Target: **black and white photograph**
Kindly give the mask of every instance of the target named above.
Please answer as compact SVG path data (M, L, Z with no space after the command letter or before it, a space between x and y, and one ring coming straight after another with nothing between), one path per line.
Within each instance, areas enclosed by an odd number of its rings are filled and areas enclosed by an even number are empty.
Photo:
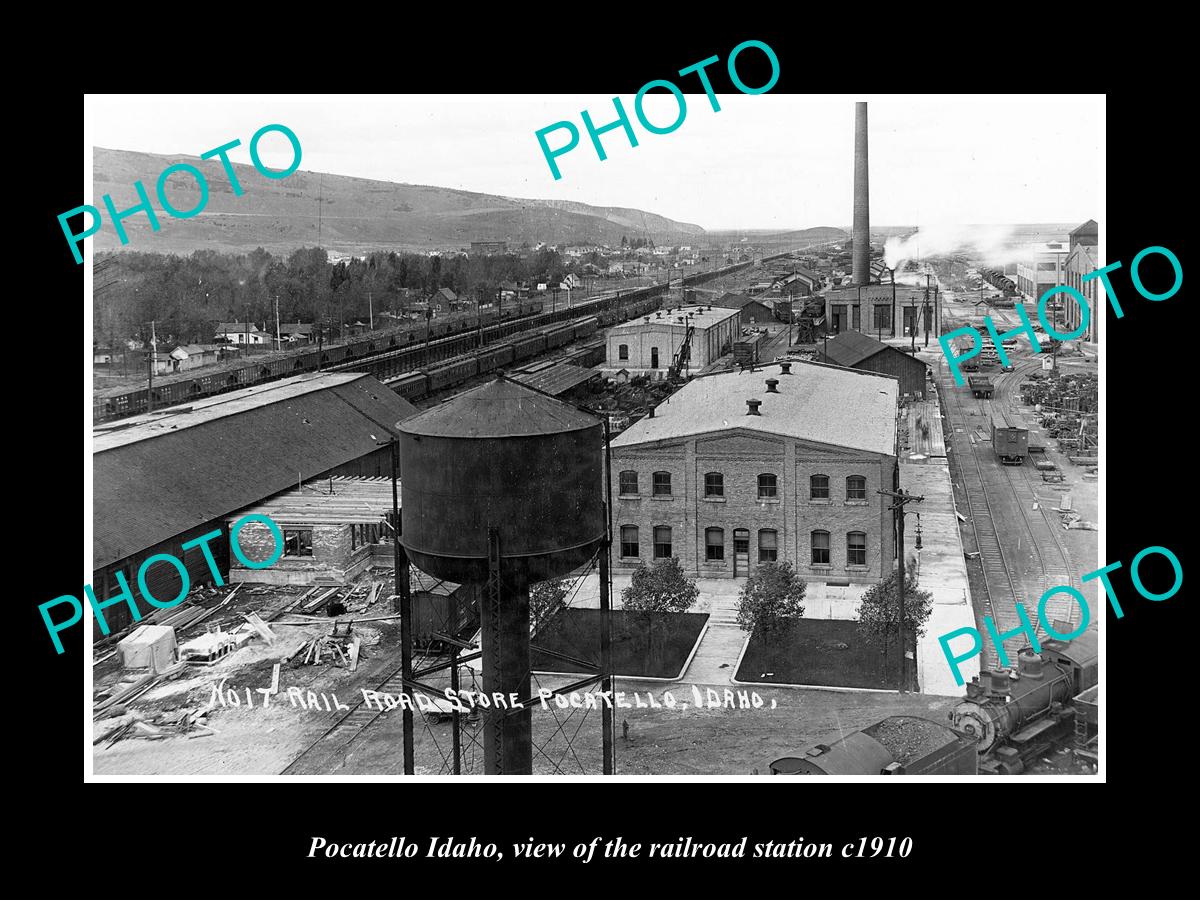
M37 596L46 647L85 644L87 780L290 780L300 776L386 779L821 776L834 780L1104 779L1103 619L1114 606L1105 571L1104 357L1116 278L1126 308L1171 298L1183 276L1173 248L1153 245L1115 270L1107 250L1104 94L783 93L772 90L781 64L769 45L750 40L702 70L679 62L637 94L86 94L84 193L61 217L63 265L81 270L92 353L85 427L87 586L66 597ZM1141 556L1122 560L1142 598L1165 600L1180 589L1179 548L1151 538Z

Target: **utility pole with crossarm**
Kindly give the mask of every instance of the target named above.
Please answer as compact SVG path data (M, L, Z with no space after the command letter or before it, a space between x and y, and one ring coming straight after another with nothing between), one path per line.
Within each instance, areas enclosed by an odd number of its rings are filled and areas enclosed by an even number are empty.
M903 693L907 690L909 682L906 650L904 636L904 597L905 585L904 508L908 503L921 502L925 497L911 494L901 488L894 491L878 490L878 494L893 498L894 502L889 508L894 512L897 543L898 577L898 640L900 648L900 692Z

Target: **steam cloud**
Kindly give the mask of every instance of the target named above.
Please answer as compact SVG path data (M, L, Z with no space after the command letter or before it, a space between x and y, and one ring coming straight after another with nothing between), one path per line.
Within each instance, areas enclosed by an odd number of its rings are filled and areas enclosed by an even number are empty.
M885 245L885 261L889 268L898 268L907 260L956 253L964 253L987 265L999 267L1018 260L1022 252L1021 246L1013 246L1015 228L1009 225L969 226L944 224L923 227L916 233L904 238L889 237Z

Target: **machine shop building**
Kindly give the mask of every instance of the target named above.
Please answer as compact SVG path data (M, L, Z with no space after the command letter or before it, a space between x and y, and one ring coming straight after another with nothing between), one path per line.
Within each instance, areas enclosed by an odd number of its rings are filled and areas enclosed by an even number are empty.
M863 284L829 290L825 294L825 313L830 332L837 334L852 331L875 336L880 339L887 337L912 337L923 342L927 334L931 342L936 340L941 331L941 297L936 285L926 288L888 282Z
M694 371L703 368L730 350L740 333L740 310L714 306L685 306L674 309L663 310L611 328L607 337L607 364L613 368L624 368L635 374L661 375L666 373L685 340L689 341L690 356L687 367Z
M896 450L899 383L895 377L816 363L793 361L694 379L611 442L615 572L629 572L639 564L676 556L686 571L701 577L745 578L764 562L790 562L806 580L844 584L878 582L894 565L893 516L889 499L876 491L895 488L898 473Z
M817 344L817 351L822 361L834 365L895 376L899 380L900 398L923 399L927 388L927 364L912 354L863 334L851 331L842 333Z
M137 585L139 568L148 557L165 552L184 562L193 585L212 579L201 547L184 550L181 545L215 530L221 535L207 544L222 574L229 571L228 521L231 516L314 477L337 475L381 477L391 478L390 438L397 435L396 424L417 410L369 375L350 373L306 374L103 425L93 432L94 525L92 586L98 601L121 594L116 572L122 572L143 615L152 608L140 596ZM180 592L180 575L170 563L160 561L146 570L147 585L154 597L169 601ZM117 631L132 621L125 603L104 610L111 631Z

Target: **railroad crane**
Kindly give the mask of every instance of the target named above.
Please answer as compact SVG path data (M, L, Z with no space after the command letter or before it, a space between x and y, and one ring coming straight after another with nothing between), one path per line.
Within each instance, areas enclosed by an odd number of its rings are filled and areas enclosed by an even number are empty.
M686 330L684 339L678 351L674 354L671 366L669 367L668 375L671 380L679 379L681 370L689 364L691 351L690 346L694 331L694 326L689 322Z

